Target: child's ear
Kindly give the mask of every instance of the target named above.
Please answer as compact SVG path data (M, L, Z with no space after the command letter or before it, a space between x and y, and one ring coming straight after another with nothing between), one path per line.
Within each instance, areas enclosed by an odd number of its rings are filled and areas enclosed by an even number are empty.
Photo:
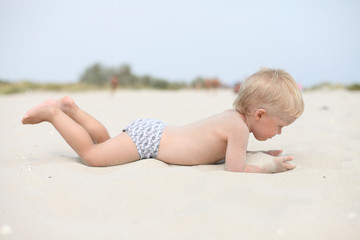
M257 109L255 112L255 119L258 120L262 118L266 115L266 110L264 109Z

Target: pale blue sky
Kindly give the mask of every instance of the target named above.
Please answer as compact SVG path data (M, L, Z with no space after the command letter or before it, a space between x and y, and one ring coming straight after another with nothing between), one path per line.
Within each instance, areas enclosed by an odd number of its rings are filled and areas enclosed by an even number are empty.
M0 0L0 79L13 80L27 79L39 81L75 82L86 67L96 62L113 67L126 63L131 65L135 73L141 75L146 74L171 80L181 80L190 81L198 76L209 77L219 77L222 81L231 84L258 70L261 66L283 68L290 72L297 81L308 86L324 81L340 82L345 83L360 82L360 0L304 0L300 1L260 0L247 1L225 0L182 0L178 1L162 0L95 0Z

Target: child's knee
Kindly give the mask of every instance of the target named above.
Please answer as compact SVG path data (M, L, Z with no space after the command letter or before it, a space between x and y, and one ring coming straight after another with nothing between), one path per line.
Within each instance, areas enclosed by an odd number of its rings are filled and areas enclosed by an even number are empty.
M92 151L88 151L87 153L79 155L85 165L92 167L101 167L103 166L101 158L97 157L96 154L92 153Z

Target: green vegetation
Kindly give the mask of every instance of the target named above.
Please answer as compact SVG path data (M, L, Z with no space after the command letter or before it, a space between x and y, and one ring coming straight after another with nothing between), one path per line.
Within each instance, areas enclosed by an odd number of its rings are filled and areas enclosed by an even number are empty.
M324 82L313 86L309 88L304 89L307 90L321 90L325 89L329 90L342 89L344 88L344 86L340 84L336 84L327 82Z
M15 82L11 83L13 82L0 81L0 94L8 94L21 93L31 91L80 91L97 89L99 89L91 85L77 83L69 84L65 84L47 83L43 84L39 83L34 83L29 81Z
M140 76L133 73L131 67L127 64L116 67L108 67L99 63L95 63L84 70L77 83L62 84L56 83L36 83L29 81L11 82L0 79L0 94L9 94L20 93L30 91L77 91L96 90L107 89L111 87L111 83L113 78L117 79L117 83L116 87L124 89L124 88L139 89L147 88L152 89L169 89L173 90L185 88L216 88L224 86L218 78L204 78L200 76L195 78L191 83L179 82L170 82L164 79L153 77L148 75ZM328 89L332 90L337 89L345 89L353 91L355 90L360 91L360 84L356 83L346 86L340 84L328 83L325 82L304 90L311 90Z
M324 82L322 83L321 83L305 89L306 91L311 90L309 91L316 90L332 90L345 89L353 91L358 90L360 90L360 85L359 83L355 83L350 85L345 85L337 83L334 83Z
M347 87L348 90L355 91L360 91L360 83L356 83L352 84L348 86Z
M100 64L99 62L88 67L81 76L79 81L82 83L94 85L101 87L106 86L110 86L112 77L116 77L118 81L118 86L122 88L144 88L167 89L176 89L183 88L187 86L187 84L183 82L169 82L166 80L152 77L148 75L143 76L139 76L133 73L130 66L125 64L115 68L111 67L107 67Z
M152 77L148 75L140 76L133 73L130 66L125 64L118 67L107 67L99 63L95 63L84 70L77 83L64 84L58 83L36 83L29 81L11 82L0 79L0 94L9 94L20 93L30 91L73 91L96 90L107 89L111 87L111 81L114 76L117 80L117 87L122 88L141 89L145 88L154 89L169 89L173 90L185 88L196 85L200 80L203 84L203 79L198 77L193 82L189 84L180 81L176 82L170 82L164 79ZM204 87L202 83L202 87Z

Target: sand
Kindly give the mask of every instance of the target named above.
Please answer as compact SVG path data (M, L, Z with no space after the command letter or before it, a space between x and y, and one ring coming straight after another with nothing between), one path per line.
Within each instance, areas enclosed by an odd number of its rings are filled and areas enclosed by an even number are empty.
M259 142L251 138L248 150L283 149L285 153L293 156L297 169L277 174L253 174L224 172L224 165L184 166L169 165L156 160L144 160L125 165L103 168L93 168L83 165L77 156L50 124L44 123L34 126L24 126L19 122L27 109L48 98L58 98L68 93L34 92L0 97L0 143L1 147L0 168L0 239L202 239L360 239L360 92L334 91L304 92L306 108L303 116L293 124L283 129L283 134L265 142ZM216 92L194 91L189 90L175 91L126 90L117 92L113 98L106 92L70 93L79 105L104 123L112 136L116 135L131 121L139 117L154 117L162 119L169 124L182 124L198 120L231 107L234 95L229 89ZM249 160L269 159L265 154L248 155Z

